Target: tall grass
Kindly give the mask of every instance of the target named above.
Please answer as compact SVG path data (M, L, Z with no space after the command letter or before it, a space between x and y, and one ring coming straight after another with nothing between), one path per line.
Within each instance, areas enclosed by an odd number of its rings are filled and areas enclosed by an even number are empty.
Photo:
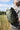
M10 25L12 25L8 22L7 17L6 15L0 15L0 30L11 30L11 29Z

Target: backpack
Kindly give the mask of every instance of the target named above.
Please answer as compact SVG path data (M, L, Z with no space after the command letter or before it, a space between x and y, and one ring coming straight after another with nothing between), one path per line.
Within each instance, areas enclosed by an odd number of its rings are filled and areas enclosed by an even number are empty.
M17 27L19 23L18 19L18 15L14 9L12 7L9 11L9 13L7 15L8 22L10 22L13 26Z

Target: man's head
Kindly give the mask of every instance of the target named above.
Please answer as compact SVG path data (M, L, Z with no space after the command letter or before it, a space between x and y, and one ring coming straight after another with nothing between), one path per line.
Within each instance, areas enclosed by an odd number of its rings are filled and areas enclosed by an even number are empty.
M19 6L20 6L20 0L14 0L14 5Z

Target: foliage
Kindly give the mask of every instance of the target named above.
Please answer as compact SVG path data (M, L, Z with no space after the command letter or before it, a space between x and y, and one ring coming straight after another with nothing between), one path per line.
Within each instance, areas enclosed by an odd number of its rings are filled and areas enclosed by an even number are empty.
M3 11L0 11L0 15L5 14L7 13Z

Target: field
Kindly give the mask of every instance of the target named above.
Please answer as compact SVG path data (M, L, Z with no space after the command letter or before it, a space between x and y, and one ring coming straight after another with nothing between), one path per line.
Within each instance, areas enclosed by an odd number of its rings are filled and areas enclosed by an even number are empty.
M0 15L0 30L11 30L11 24L9 23L6 15Z

